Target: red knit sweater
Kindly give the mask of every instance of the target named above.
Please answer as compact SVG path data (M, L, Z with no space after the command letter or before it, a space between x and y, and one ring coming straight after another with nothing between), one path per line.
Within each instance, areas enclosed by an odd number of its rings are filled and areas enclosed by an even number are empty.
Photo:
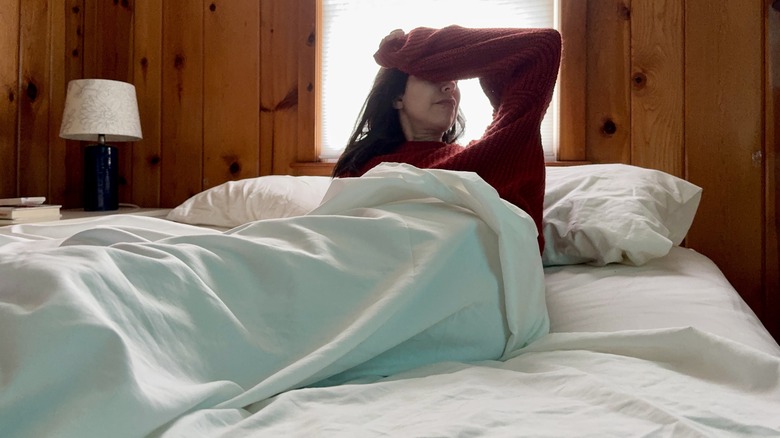
M501 197L521 208L533 218L539 231L538 239L540 251L545 247L541 230L545 181L545 167L540 135L540 125L550 101L560 62L561 40L558 32L551 29L469 29L455 26L438 29L416 28L402 38L384 43L374 57L383 67L394 68L431 81L456 80L478 77L482 87L494 108L494 119L481 138L470 143L467 147L439 142L409 141L400 145L394 152L372 158L355 177L383 162L403 162L422 168L434 168L475 172L496 189Z

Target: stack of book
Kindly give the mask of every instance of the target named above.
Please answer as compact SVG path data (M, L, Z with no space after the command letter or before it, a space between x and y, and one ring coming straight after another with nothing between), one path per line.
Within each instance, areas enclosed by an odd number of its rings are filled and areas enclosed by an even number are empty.
M0 199L0 226L19 223L51 221L60 219L61 205L45 204L45 198L41 197L33 198L10 198Z

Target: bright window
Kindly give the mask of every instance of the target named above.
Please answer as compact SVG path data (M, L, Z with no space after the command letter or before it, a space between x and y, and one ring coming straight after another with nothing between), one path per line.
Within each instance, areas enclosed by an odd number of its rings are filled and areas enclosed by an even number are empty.
M435 0L320 0L322 20L321 53L322 102L320 128L321 150L320 158L324 161L335 161L345 146L379 67L372 58L383 36L398 28L408 31L415 27L424 26L438 28L453 24L469 27L535 27L558 28L557 0L473 0L467 1ZM466 144L469 140L480 137L490 121L491 107L477 80L459 81L462 92L461 109L466 119L466 131L459 143ZM541 128L543 146L547 160L554 159L557 146L557 90Z

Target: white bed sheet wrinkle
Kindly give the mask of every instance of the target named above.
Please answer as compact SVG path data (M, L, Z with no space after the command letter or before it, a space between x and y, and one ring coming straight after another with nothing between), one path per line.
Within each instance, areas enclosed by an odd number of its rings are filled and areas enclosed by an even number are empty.
M242 408L298 386L304 386L335 375L346 381L372 375L388 375L429 363L499 357L542 336L549 328L535 227L529 216L501 200L492 188L474 174L421 170L406 166L386 166L364 179L336 183L314 215L280 220L257 221L225 234L151 218L113 217L98 221L102 228L94 229L89 221L65 225L67 233L44 226L1 230L12 241L0 248L0 330L15 335L0 342L0 373L5 383L0 394L0 429L11 436L96 436L108 431L117 436L172 435L192 436L208 425L230 424L245 415ZM36 248L39 241L64 243L59 247ZM381 353L393 349L401 359L390 360ZM41 241L26 237L36 232ZM332 265L329 256L342 262Z
M209 429L210 436L319 436L388 436L625 437L630 436L713 437L780 436L780 361L776 357L694 328L647 330L619 333L551 333L505 361L486 361L470 364L453 362L433 364L370 383L292 390L266 401L266 405L234 425Z

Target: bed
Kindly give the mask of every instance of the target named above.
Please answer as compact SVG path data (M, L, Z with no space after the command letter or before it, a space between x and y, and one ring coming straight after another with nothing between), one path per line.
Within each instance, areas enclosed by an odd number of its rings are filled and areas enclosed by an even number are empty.
M694 219L702 189L663 172L624 165L595 165L548 169L545 203L545 252L539 257L535 226L528 215L504 201L476 175L386 163L359 178L270 176L230 182L197 194L162 218L126 215L0 227L0 428L7 437L75 436L780 436L780 348L710 259L681 245Z

